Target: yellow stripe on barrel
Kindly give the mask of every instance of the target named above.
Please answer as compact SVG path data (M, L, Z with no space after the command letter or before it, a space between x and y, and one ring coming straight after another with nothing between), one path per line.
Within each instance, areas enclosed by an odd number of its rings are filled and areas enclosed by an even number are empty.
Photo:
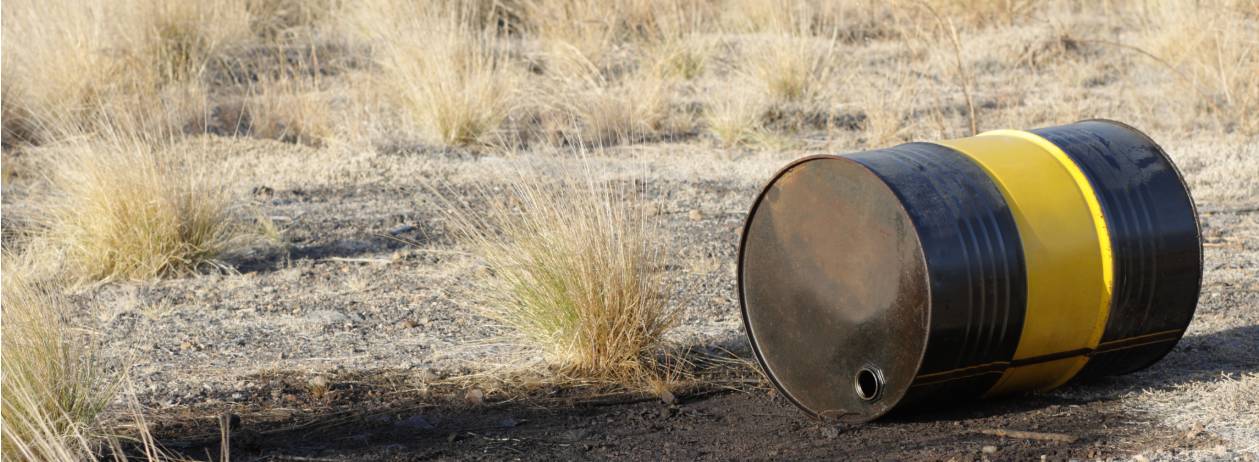
M975 160L997 184L1009 205L1019 231L1027 267L1027 304L1022 333L1010 368L988 392L988 396L1018 392L1050 390L1070 380L1087 362L1087 356L1081 354L1045 361L1036 359L1097 348L1106 324L1113 285L1110 239L1095 192L1080 169L1060 148L1033 133L1014 130L996 130L975 137L939 142ZM1019 365L1020 360L1031 360L1025 365Z

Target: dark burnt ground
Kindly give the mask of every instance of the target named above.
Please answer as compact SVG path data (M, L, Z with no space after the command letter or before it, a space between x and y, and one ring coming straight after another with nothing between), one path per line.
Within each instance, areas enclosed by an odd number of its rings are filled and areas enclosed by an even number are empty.
M957 404L935 411L921 411L859 426L842 426L815 421L769 390L754 388L690 393L670 406L655 398L624 396L598 398L563 396L572 392L554 390L512 400L491 392L482 404L469 403L466 390L448 386L428 393L382 376L333 377L327 392L313 393L304 378L272 378L261 404L204 405L158 416L154 434L171 450L191 458L220 460L219 414L232 422L230 442L232 461L413 460L762 460L873 459L917 460L972 459L1023 460L1119 457L1153 449L1182 449L1215 445L1213 438L1186 436L1121 410L1117 400L1083 401L1051 396L1036 396ZM984 431L1031 431L1074 438L1073 442L993 436Z

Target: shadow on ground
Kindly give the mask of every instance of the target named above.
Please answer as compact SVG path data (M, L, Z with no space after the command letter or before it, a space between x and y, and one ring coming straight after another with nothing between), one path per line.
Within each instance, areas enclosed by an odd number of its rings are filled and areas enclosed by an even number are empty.
M483 404L467 403L464 388L430 389L407 382L404 372L372 371L332 378L329 390L316 400L301 376L254 378L272 385L271 395L244 405L189 410L158 420L157 434L170 448L188 456L218 458L221 445L217 416L225 412L237 416L229 441L233 460L330 460L525 459L530 460L581 459L655 460L664 459L897 459L928 460L981 457L994 450L1001 459L1092 458L1127 454L1154 446L1161 448L1209 447L1219 442L1208 436L1186 437L1125 411L1116 398L1139 388L1161 389L1217 379L1220 374L1259 371L1254 352L1238 357L1235 345L1259 337L1259 326L1247 326L1186 338L1167 359L1138 374L1068 387L1066 392L957 404L893 416L868 425L844 427L811 419L763 385L703 390L683 396L672 406L652 397L622 395L597 399L553 389L527 398L503 399L492 392ZM988 433L1005 429L1065 435L1074 441L1002 438ZM732 341L719 349L747 352Z

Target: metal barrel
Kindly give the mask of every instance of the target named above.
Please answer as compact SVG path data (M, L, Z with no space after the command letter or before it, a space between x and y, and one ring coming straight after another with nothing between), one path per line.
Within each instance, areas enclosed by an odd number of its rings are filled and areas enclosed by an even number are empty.
M1167 353L1182 336L1195 311L1202 275L1201 239L1196 210L1182 177L1162 149L1137 129L1112 121L1091 120L1029 131L1000 130L938 143L912 143L854 154L809 156L787 165L761 190L746 220L739 253L738 286L745 328L758 362L781 393L808 413L847 422L867 422L891 411L959 400L1053 389L1073 379L1127 373L1149 366Z

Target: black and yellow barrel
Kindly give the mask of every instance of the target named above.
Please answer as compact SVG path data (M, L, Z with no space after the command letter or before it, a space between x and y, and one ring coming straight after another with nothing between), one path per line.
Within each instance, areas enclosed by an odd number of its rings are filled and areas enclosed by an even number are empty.
M809 413L848 422L868 421L891 411L974 398L1049 390L1077 378L1127 373L1149 366L1168 352L1182 336L1196 308L1202 273L1200 234L1195 208L1183 179L1161 147L1136 129L1113 121L1092 120L1029 131L997 130L966 138L934 143L911 143L874 151L805 157L779 171L757 197L746 221L739 253L738 284L745 328L759 363L782 394Z

